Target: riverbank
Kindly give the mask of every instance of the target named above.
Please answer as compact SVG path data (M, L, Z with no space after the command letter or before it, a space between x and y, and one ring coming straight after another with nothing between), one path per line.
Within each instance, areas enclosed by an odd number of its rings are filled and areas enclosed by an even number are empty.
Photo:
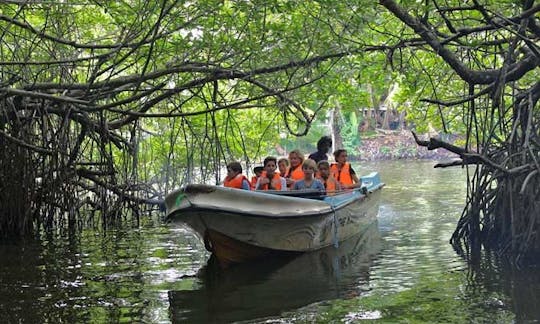
M361 134L361 145L357 152L349 152L350 160L363 161L388 160L405 159L453 159L458 157L456 155L443 149L427 150L427 148L419 146L415 141L412 135L411 131L406 130L400 131L383 131L376 132L376 134L363 137ZM429 137L425 135L420 137L426 141ZM456 141L455 138L450 142Z

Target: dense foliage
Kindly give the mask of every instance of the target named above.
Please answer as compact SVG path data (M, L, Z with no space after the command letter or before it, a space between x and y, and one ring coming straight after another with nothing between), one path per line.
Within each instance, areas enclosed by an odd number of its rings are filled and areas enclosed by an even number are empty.
M337 145L353 150L362 144L358 136L361 131L390 123L389 119L380 120L380 110L401 111L420 132L431 128L446 133L463 133L467 137L462 148L438 141L420 144L447 148L462 158L457 164L482 166L472 173L468 203L454 240L471 247L479 242L519 251L516 240L537 246L540 241L534 222L539 209L538 102L540 86L535 75L539 62L538 6L532 1L414 1L286 1L180 1L81 1L75 2L14 2L0 5L0 145L5 148L0 155L0 236L32 233L37 228L76 227L80 222L79 212L88 205L97 211L104 223L119 220L121 207L130 207L136 214L143 203L157 204L171 188L194 180L220 182L222 165L230 160L242 160L248 168L277 145L309 147L330 125ZM290 137L306 135L308 139L297 141Z
M381 4L410 28L410 42L417 41L416 47L423 50L412 53L406 58L412 58L406 68L429 77L433 93L432 98L424 98L425 108L420 110L429 120L438 115L439 126L446 131L454 129L458 124L464 130L466 141L463 146L455 146L435 138L426 141L416 140L420 144L431 149L444 148L458 155L460 160L438 166L473 165L468 183L467 204L452 239L454 246L472 256L476 256L483 245L503 253L509 252L517 259L523 256L533 256L540 251L540 233L538 223L540 212L540 132L539 128L540 110L537 103L540 98L540 84L537 74L540 58L538 43L540 32L538 13L540 6L532 1L512 2L474 1L470 4L452 3L443 5L435 0L412 4L381 0ZM443 68L440 72L425 63L438 57L454 73L449 73ZM408 81L409 89L415 89L414 82Z
M354 53L361 53L364 45L353 40L362 33L365 18L375 9L359 1L342 3L324 2L305 3L294 1L129 1L119 2L81 1L75 2L3 4L0 10L0 51L2 107L0 122L0 140L5 149L0 159L2 168L0 194L2 213L0 228L1 235L31 233L35 224L51 229L67 220L70 228L76 226L78 210L87 205L98 209L103 220L115 221L120 207L131 206L136 209L141 202L157 204L168 190L185 182L197 180L221 180L220 169L229 160L244 160L248 165L272 149L281 134L303 135L308 133L312 123L329 101L330 95L349 64L344 58Z

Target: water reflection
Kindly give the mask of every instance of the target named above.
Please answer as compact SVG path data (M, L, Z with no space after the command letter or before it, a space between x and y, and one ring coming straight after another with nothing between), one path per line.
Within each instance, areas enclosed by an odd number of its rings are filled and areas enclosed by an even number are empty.
M49 240L38 240L21 243L5 243L0 246L0 319L2 323L53 323L68 322L72 323L91 322L97 323L126 321L131 322L169 322L167 307L167 290L193 286L193 277L207 258L203 248L195 237L184 231L158 226L135 229L131 228L113 230L105 232L86 231L75 237L59 236Z
M344 314L338 312L326 322L359 322L366 313L355 303L370 300L374 306L373 316L383 322L424 322L480 323L537 322L540 318L540 268L530 268L519 270L501 265L493 256L485 255L479 264L468 266L453 250L448 242L464 205L466 173L461 169L432 169L433 162L390 161L353 166L360 174L377 168L387 185L383 190L378 220L378 230L371 239L365 238L338 250L321 251L291 259L271 259L261 263L241 266L219 274L207 261L209 256L198 238L183 229L156 223L107 231L88 229L77 236L62 236L27 242L0 244L0 323L84 323L129 322L143 323L252 321L297 322L313 313L315 317L324 312L323 306L337 304ZM444 320L426 320L431 314L448 315ZM349 304L339 304L344 298Z
M264 260L257 263L240 264L222 271L212 258L199 274L202 285L196 290L169 291L169 297L173 322L200 323L220 323L259 318L277 315L284 311L298 308L321 300L346 299L361 295L365 291L369 289L368 285L372 260L380 248L380 235L377 224L375 223L365 232L342 243L338 249L331 247L319 251L302 254L296 257L274 258Z
M508 311L515 315L514 322L519 323L536 323L540 322L540 309L538 306L540 303L540 272L538 267L529 267L521 269L517 269L514 265L508 263L508 260L503 260L493 253L483 251L480 260L474 264L469 264L466 272L467 276L465 288L463 292L470 300L469 312L476 314L477 318L487 318L486 314L491 314L497 311Z

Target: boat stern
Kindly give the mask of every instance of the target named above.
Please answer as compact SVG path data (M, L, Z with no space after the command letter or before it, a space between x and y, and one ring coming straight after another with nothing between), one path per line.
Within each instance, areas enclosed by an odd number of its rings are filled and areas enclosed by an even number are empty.
M384 183L381 182L380 177L378 172L372 172L369 174L361 177L362 187L364 187L370 192L372 192L377 189L384 186Z

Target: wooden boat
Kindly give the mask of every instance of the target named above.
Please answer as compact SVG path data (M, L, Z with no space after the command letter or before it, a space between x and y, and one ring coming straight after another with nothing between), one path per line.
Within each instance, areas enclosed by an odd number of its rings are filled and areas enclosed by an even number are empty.
M214 254L223 266L278 253L297 253L317 250L331 245L338 246L340 242L360 232L376 219L382 186L378 173L374 172L362 178L362 188L329 193L322 195L318 192L310 191L249 191L202 184L192 184L168 194L166 198L167 218L173 221L182 223L195 231L204 241L206 248Z

